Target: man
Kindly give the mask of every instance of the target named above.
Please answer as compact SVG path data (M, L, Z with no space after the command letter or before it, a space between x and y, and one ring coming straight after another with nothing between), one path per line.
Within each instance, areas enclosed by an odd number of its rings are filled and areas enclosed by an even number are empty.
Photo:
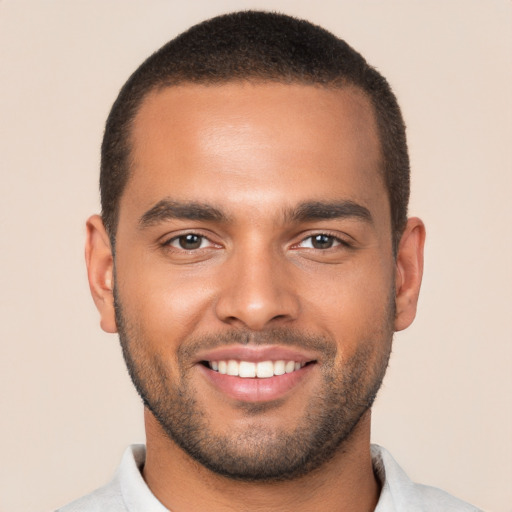
M86 254L90 286L105 332L118 332L130 375L145 405L146 447L134 446L126 452L116 477L109 485L61 509L66 512L106 510L154 511L362 511L477 510L439 490L413 484L384 449L370 445L370 410L387 368L394 331L405 329L414 319L422 274L425 229L419 218L407 218L409 168L404 125L394 96L385 80L342 40L306 22L276 14L245 12L215 18L190 29L151 56L126 82L108 118L102 149L101 187L102 215L89 218Z

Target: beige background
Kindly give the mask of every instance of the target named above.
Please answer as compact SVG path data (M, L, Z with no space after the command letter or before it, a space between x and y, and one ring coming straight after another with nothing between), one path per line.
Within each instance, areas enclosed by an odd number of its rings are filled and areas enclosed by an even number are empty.
M102 334L86 283L82 251L85 217L98 209L97 189L98 155L104 120L120 86L137 65L152 51L191 24L221 12L248 7L277 9L321 24L347 40L390 80L401 102L408 127L413 171L412 214L421 215L427 225L426 273L418 318L413 327L396 338L391 366L374 411L373 440L387 447L415 480L439 486L492 512L512 511L512 321L512 99L512 2L505 0L356 1L216 0L179 1L36 1L0 0L0 171L1 175L0 358L0 512L49 511L107 481L127 444L144 440L141 406L127 376L115 337Z

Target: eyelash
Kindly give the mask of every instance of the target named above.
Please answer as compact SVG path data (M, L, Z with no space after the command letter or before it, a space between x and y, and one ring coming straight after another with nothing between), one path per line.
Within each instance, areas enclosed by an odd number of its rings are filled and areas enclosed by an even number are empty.
M307 247L308 249L321 250L326 251L340 246L348 248L352 246L348 242L338 236L335 235L328 232L321 232L312 234L304 238L297 244L295 246L302 244L308 240L310 240L312 245L314 245L314 238L325 237L329 239L326 243L332 243L333 245L324 248L314 247Z
M204 241L208 241L211 244L215 246L220 246L211 241L208 237L202 234L194 232L187 232L173 237L162 244L165 247L170 247L177 250L181 251L192 252L196 251L199 249L205 249L202 247L200 247ZM172 246L173 242L178 242L179 244L180 239L184 239L187 237L196 237L200 239L200 246L196 248L191 249L187 249L183 247L178 247Z
M205 235L195 232L187 232L173 237L162 244L163 247L171 248L179 251L194 252L201 249L205 248L200 246L207 240L212 246L220 247L220 245L213 242ZM292 248L298 248L308 240L312 240L311 244L314 244L313 239L319 237L327 237L328 239L327 243L335 244L325 248L313 247L303 247L306 249L310 249L322 251L326 251L340 246L347 248L351 248L353 246L345 240L335 235L328 232L319 232L307 236L303 238L297 243L292 245ZM199 246L191 249L173 246L173 242L179 243L180 239L183 239L187 237L196 237L200 239Z

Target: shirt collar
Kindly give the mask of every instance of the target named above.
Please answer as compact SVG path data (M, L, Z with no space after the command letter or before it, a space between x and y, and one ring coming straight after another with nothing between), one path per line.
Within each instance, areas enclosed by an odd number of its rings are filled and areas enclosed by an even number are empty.
M146 512L169 512L153 494L142 477L142 470L144 465L146 454L145 446L141 444L135 444L126 449L116 475L120 486L124 504L129 512L138 512L142 510ZM397 512L401 510L407 510L413 512L420 509L411 509L409 501L406 509L402 509L402 496L409 496L414 493L413 484L389 453L383 448L377 445L371 445L371 452L374 471L381 484L381 492L375 512Z

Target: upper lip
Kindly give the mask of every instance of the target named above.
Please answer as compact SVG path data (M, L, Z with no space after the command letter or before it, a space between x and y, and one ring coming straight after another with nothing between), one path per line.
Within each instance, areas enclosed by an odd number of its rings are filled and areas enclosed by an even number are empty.
M315 355L309 351L291 347L286 347L275 345L263 345L251 346L234 345L221 347L215 349L202 351L197 354L197 363L204 361L235 360L241 361L258 362L271 360L272 361L284 360L285 361L308 362L318 359Z

